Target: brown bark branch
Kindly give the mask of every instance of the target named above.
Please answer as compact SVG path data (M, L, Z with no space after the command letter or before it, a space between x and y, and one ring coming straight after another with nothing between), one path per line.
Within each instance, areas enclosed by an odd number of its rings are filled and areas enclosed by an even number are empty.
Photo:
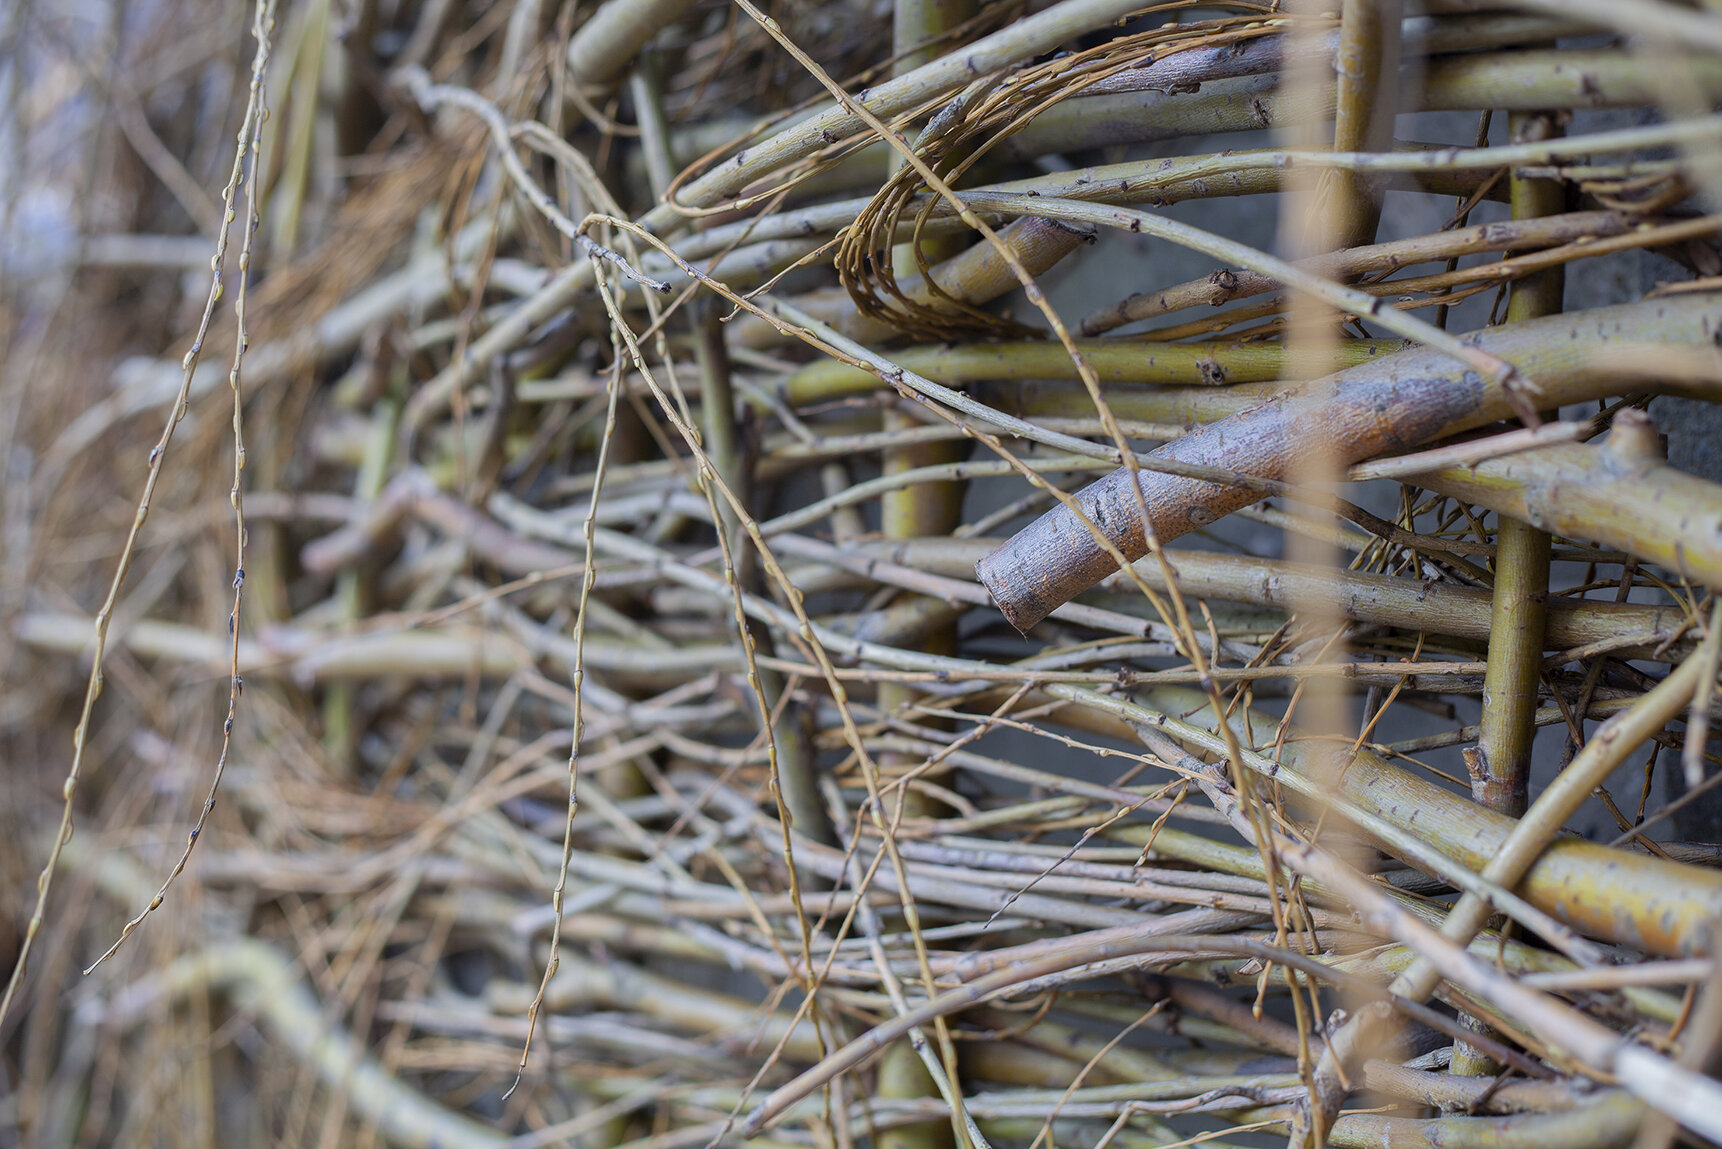
M1508 390L1432 350L1412 350L1335 374L1193 432L1152 452L1148 458L1227 469L1257 478L1279 480L1295 472L1298 459L1319 444L1345 465L1487 424L1512 413ZM1595 368L1596 348L1651 338L1674 344L1708 344L1722 320L1722 295L1704 293L1661 299L1517 324L1468 337L1476 347L1505 359L1541 385L1540 406L1598 398L1619 389L1618 375ZM977 565L977 572L1012 625L1025 632L1058 606L1112 573L1117 567L1075 511L1063 505L1042 516ZM1165 543L1260 499L1258 490L1142 470L1140 504L1129 489L1130 473L1122 468L1080 492L1076 503L1094 526L1132 561L1148 553L1140 507L1146 505L1155 537ZM1713 560L1679 538L1669 538L1644 556L1693 575ZM1638 506L1640 536L1652 525L1674 525L1651 492L1643 492L1651 502ZM1534 452L1477 468L1525 475L1527 462L1570 447Z

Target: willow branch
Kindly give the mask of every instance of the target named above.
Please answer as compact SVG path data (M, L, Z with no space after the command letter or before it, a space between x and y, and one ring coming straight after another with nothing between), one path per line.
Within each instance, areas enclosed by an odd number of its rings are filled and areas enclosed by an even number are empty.
M1421 349L1388 356L1370 365L1341 372L1200 429L1152 452L1148 457L1225 468L1261 479L1282 480L1314 442L1327 445L1347 464L1496 421L1514 411L1512 397L1500 382L1480 378L1439 352ZM1619 387L1619 375L1596 369L1593 347L1649 336L1674 344L1703 345L1722 317L1722 296L1695 294L1516 324L1467 337L1472 346L1513 362L1542 387L1541 401L1551 405L1608 395ZM1043 516L978 564L976 570L1014 626L1025 631L1056 606L1110 575L1116 566L1072 510L1062 506ZM1144 471L1140 481L1154 536L1165 543L1261 498L1250 489ZM1077 495L1082 511L1132 561L1148 552L1137 500L1129 490L1129 473L1121 468ZM1653 512L1634 534L1646 537L1679 521L1667 511L1681 495L1643 491L1635 513ZM1673 536L1640 539L1654 561L1679 559L1696 570L1691 550L1720 546L1713 534L1693 545ZM1478 466L1476 475L1526 473L1526 461L1584 447L1553 447ZM1482 490L1486 482L1449 472L1442 480ZM1565 518L1561 520L1578 534L1596 534Z

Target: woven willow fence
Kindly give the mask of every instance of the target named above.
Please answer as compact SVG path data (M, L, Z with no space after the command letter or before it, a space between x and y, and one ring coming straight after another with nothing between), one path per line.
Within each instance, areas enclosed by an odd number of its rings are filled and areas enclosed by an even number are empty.
M1722 485L1666 461L1706 436L1722 375L1722 10L1661 0L1250 3L652 0L258 0L256 11L196 3L15 6L0 19L9 77L3 436L4 753L0 1145L805 1146L1662 1146L1720 1141L1722 845L1704 838L1722 645Z

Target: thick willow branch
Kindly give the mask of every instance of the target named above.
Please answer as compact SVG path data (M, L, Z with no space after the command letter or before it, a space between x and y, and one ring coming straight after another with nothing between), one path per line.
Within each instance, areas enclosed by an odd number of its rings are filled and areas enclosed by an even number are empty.
M1583 934L1665 956L1686 956L1707 949L1709 917L1722 912L1722 872L1614 849L1568 836L1550 843L1514 889L1525 901ZM1482 872L1505 845L1518 823L1397 766L1368 749L1357 750L1346 767L1337 794L1371 816L1402 829L1475 872ZM1214 736L1193 734L1218 730L1205 693L1182 688L1156 688L1140 696L1140 705L1105 698L1082 688L1050 684L1046 692L1079 701L1129 723L1155 726L1186 745L1207 749L1219 745ZM1278 751L1278 762L1246 752L1245 764L1315 801L1333 794L1310 768L1310 755L1324 753L1323 744L1298 740L1293 730ZM1277 718L1239 707L1227 720L1246 747L1264 737L1272 740L1279 725Z
M1483 868L1483 877L1510 887L1521 880L1587 798L1628 755L1686 707L1706 666L1694 655L1628 709L1610 718L1514 825ZM1341 1103L1350 1068L1376 1041L1382 1026L1389 1020L1383 1010L1364 1011L1335 1033L1316 1070L1309 1104L1330 1119ZM1494 911L1489 899L1468 891L1454 905L1441 925L1440 938L1455 947L1468 946ZM1420 1002L1435 990L1443 976L1453 978L1452 970L1441 962L1441 955L1422 946L1415 960L1392 981L1391 991ZM1574 1049L1584 1063L1608 1072L1610 1066ZM1571 1047L1560 1038L1545 1032L1543 1038ZM1708 948L1709 937L1693 940Z
M1546 448L1477 465L1416 476L1415 481L1429 489L1521 519L1549 533L1598 541L1662 566L1686 580L1722 590L1722 486L1677 471L1662 459L1656 432L1644 413L1629 408L1616 415L1615 430L1603 448L1572 444Z
M1316 601L1352 620L1485 642L1491 630L1491 593L1454 584L1290 563L1248 556L1179 549L1168 552L1181 590L1191 596L1290 609ZM1679 635L1688 620L1679 608L1555 598L1549 601L1544 649L1565 650L1603 642L1618 642L1621 652L1647 656ZM1153 563L1142 561L1137 567L1156 589L1169 589ZM1687 642L1675 656L1691 648Z
M1709 1137L1722 1136L1722 1084L1679 1066L1559 1001L1524 986L1485 961L1456 946L1394 902L1381 889L1322 851L1303 844L1286 844L1277 852L1291 867L1343 891L1365 919L1421 951L1447 980L1496 1005L1536 1031L1544 1040L1598 1074L1611 1075L1646 1102Z
M1491 594L1486 590L1421 579L1174 547L1165 552L1180 590L1191 598L1239 603L1290 610L1312 601L1353 621L1482 642L1490 638ZM1544 649L1561 651L1603 644L1627 657L1682 659L1694 649L1692 640L1679 638L1691 620L1679 607L1557 597L1549 599ZM995 546L994 540L938 538L857 542L855 546L867 555L953 578L972 574L974 563ZM1158 563L1145 559L1137 562L1137 571L1155 590L1169 591L1172 587ZM1129 591L1130 584L1121 578L1108 578L1099 588ZM986 473L1009 473L1001 468Z
M424 680L459 679L470 674L505 677L531 665L532 657L522 646L476 628L399 629L346 635L272 626L253 639L241 639L238 666L245 676L292 678L306 684L400 676ZM225 637L193 626L142 619L114 637L134 655L189 663L213 673L226 669L229 649ZM84 654L90 649L89 620L81 616L35 613L18 618L13 632L19 641L38 648Z
M631 65L640 48L650 39L679 18L692 5L692 0L608 0L580 29L568 43L567 58L570 81L577 84L605 84L614 80Z
M1551 545L1550 535L1508 515L1498 519L1496 574L1481 738L1473 756L1466 757L1476 800L1513 818L1522 814L1527 806L1540 660L1545 638ZM1562 308L1565 278L1563 269L1553 268L1515 284L1508 302L1508 321L1517 322L1558 313ZM1511 182L1511 205L1515 218L1550 216L1564 204L1566 188L1556 181L1515 178ZM1515 115L1509 120L1515 136L1547 134L1548 118Z
M1000 153L1014 159L1031 159L1039 155L1200 135L1262 130L1291 123L1330 118L1335 113L1336 93L1331 84L1312 99L1284 91L1277 75L1263 75L1213 82L1192 93L1135 92L1076 97L1055 105L1001 144ZM1568 50L1477 53L1429 60L1421 76L1410 72L1401 77L1402 112L1503 109L1516 111L1635 106L1659 102L1658 84L1631 53L1612 49ZM1707 100L1722 96L1722 65L1713 60L1690 60L1692 79Z
M374 1124L389 1142L405 1149L490 1149L508 1144L510 1139L491 1128L443 1106L389 1074L348 1032L329 1023L324 1005L311 994L289 960L266 943L240 938L185 956L160 973L128 988L111 1008L123 1014L158 1007L161 1000L207 990L226 991L240 1008L258 1015L278 1041L330 1088L341 1088L354 1115Z
M1055 48L1071 38L1122 19L1137 9L1137 0L1067 0L1049 9L1018 21L966 47L963 51L944 56L915 71L857 94L854 101L878 117L892 117L1003 68ZM831 142L863 130L862 118L842 107L833 107L813 115L769 140L746 149L677 191L674 204L660 205L641 219L642 226L661 233L675 226L683 216L679 205L706 208L740 191L756 179L814 154Z
M1402 352L1363 367L1347 370L1190 433L1152 452L1150 457L1225 469L1276 481L1294 472L1298 458L1319 443L1347 464L1487 424L1510 414L1514 407L1506 388L1454 363L1443 353L1425 349ZM1722 295L1695 293L1517 324L1467 337L1470 345L1509 360L1541 386L1540 402L1553 405L1602 397L1620 388L1618 373L1600 369L1592 357L1609 344L1656 340L1672 344L1707 345L1722 320ZM1037 520L977 565L977 572L1013 625L1028 630L1051 609L1110 575L1116 566L1072 510L1062 505ZM1139 506L1146 505L1155 537L1165 543L1260 499L1258 491L1142 470L1142 503L1129 492L1130 473L1122 468L1078 494L1081 510L1132 561L1148 553ZM1691 566L1690 545L1670 537L1644 553L1658 561L1677 558ZM1523 460L1580 448L1556 447L1483 465L1481 469L1524 467ZM1641 521L1640 536L1654 530ZM1662 510L1663 528L1674 524Z
M1335 57L1337 91L1334 148L1341 151L1383 150L1391 145L1398 94L1398 68L1402 45L1401 0L1343 0L1339 47ZM1322 196L1329 236L1335 249L1374 242L1381 209L1382 191L1354 173L1332 173L1330 190Z
M1103 384L1208 385L1276 382L1287 378L1284 347L1269 343L1211 343L1144 345L1117 341L1077 340L1079 354ZM905 369L950 386L984 380L1077 380L1077 367L1063 347L1053 342L987 343L913 347L893 354L890 361ZM878 374L834 359L824 359L796 370L783 385L788 401L797 405L880 388ZM1357 366L1407 347L1403 340L1349 340L1338 349L1342 366Z
M1620 1149L1628 1144L1644 1117L1644 1104L1622 1091L1604 1095L1602 1100L1579 1109L1550 1113L1530 1113L1498 1118L1482 1118L1453 1115L1421 1120L1368 1113L1339 1116L1327 1135L1327 1144L1335 1149L1375 1149L1403 1144L1440 1146L1444 1149L1546 1149L1557 1145L1567 1149Z
M1291 38L1282 33L1257 36L1243 42L1224 42L1217 45L1184 49L1168 57L1100 79L1085 89L1086 94L1126 91L1184 91L1214 80L1278 72L1290 54L1307 53L1339 62L1341 34L1336 30ZM1590 26L1574 20L1509 13L1489 13L1478 16L1440 17L1415 16L1400 20L1398 34L1404 57L1435 56L1551 40L1559 36L1583 34Z
M1513 0L1515 6L1595 23L1624 35L1648 37L1663 43L1688 45L1714 53L1722 53L1722 19L1655 0Z

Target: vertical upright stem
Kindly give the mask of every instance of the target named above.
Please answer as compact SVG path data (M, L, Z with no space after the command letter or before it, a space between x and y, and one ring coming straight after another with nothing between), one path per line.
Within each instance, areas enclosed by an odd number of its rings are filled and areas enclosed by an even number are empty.
M881 529L888 539L948 535L960 524L965 483L947 482L886 491L881 500ZM898 74L913 70L940 54L939 47L928 43L974 15L976 0L896 0L893 46L899 57L895 67ZM883 453L883 472L888 475L962 459L967 446L962 441L887 448ZM924 651L944 654L955 653L956 631L954 622L935 628L922 639ZM916 693L905 684L881 683L878 694L880 708L888 714L911 700ZM919 273L913 244L899 244L892 254L900 277ZM888 410L885 416L886 431L908 430L921 424L900 412ZM934 250L937 239L924 244L922 253L930 262L955 252ZM948 237L944 242L961 244L960 237ZM890 756L881 756L881 764L892 765ZM903 791L903 801L912 802L911 796ZM893 167L902 159L893 155Z
M1481 805L1516 818L1523 814L1528 804L1529 769L1546 609L1550 555L1550 536L1517 519L1503 518L1498 523L1496 569L1479 745L1467 755L1473 798Z
M1331 77L1329 60L1311 44L1291 48L1283 93L1291 106L1320 107L1319 93L1330 83L1337 85L1333 146L1345 150L1372 150L1391 143L1400 18L1400 0L1344 0L1335 75ZM1283 199L1279 228L1281 253L1296 260L1317 257L1341 248L1374 242L1380 207L1367 180L1339 171L1297 173L1294 169ZM1298 377L1318 377L1334 369L1341 333L1332 307L1297 292L1287 320L1287 364ZM1307 1043L1299 1062L1309 1090L1309 1105L1300 1109L1288 1132L1287 1149L1321 1149L1337 1113L1345 1078L1326 1057L1312 1063ZM1341 736L1348 704L1339 679L1318 677L1298 686L1289 712L1316 735ZM1315 661L1342 660L1344 619L1333 604L1318 597L1293 603L1296 619ZM1341 461L1324 443L1302 456L1290 478L1320 505L1331 506L1334 484L1344 476ZM1330 542L1299 534L1287 537L1286 554L1289 560L1325 567L1344 566L1344 554ZM1288 7L1303 18L1292 25L1291 39L1314 39L1322 3L1296 0ZM1323 124L1296 121L1283 133L1290 146L1327 147ZM1303 1001L1292 986L1300 1040L1306 1043L1319 1001ZM1337 787L1344 760L1331 753L1311 760ZM1251 809L1252 791L1240 762L1235 770L1244 811ZM1256 834L1271 881L1277 869L1266 832ZM1276 913L1276 943L1289 945L1290 913ZM1289 910L1295 891L1285 875L1285 896ZM1332 847L1335 835L1328 829L1323 840Z
M950 481L915 485L885 492L881 497L881 527L885 538L900 539L950 535L961 523L966 481ZM960 461L964 457L966 443L958 441L926 443L886 448L882 453L882 472L888 476L922 467ZM953 618L928 626L915 645L928 654L953 655L957 652L957 621ZM881 682L876 699L882 712L890 715L919 697L919 692L909 683ZM920 816L937 815L937 804L928 801L923 793L904 787L894 792L908 814ZM884 424L886 431L908 430L924 425L901 411L887 409ZM920 760L914 755L882 753L878 762L889 771L915 767ZM918 719L935 727L949 724L939 719Z
M1550 535L1522 521L1502 516L1497 524L1495 581L1479 743L1465 755L1476 802L1514 818L1524 815L1529 803L1529 779L1544 637L1551 544ZM1507 309L1510 323L1560 312L1565 276L1558 266L1514 284ZM1514 219L1554 214L1565 209L1565 193L1560 181L1513 177L1509 188ZM1450 1072L1477 1077L1499 1071L1495 1064L1470 1045L1456 1044ZM1515 113L1509 119L1512 139L1551 135L1556 129L1547 115Z
M377 399L371 413L371 427L354 486L354 499L362 504L375 500L382 490L389 462L394 455L400 405L391 397ZM340 778L349 778L354 771L355 733L352 721L357 692L352 682L330 682L325 689L322 705L324 747ZM370 611L370 573L361 562L344 570L337 576L335 591L342 623L354 625Z
M738 433L736 405L720 312L711 298L695 301L696 356L701 376L701 436L704 449L719 477L744 506L752 503L752 468ZM776 745L777 779L785 809L798 832L821 843L834 844L835 839L818 791L813 748L803 708L782 698L787 683L778 671L758 667L759 688L767 711L773 714L772 735ZM756 553L741 523L726 503L720 502L717 529L726 533L739 585L758 593L762 583ZM767 656L775 652L770 632L762 623L748 623L756 649Z
M1334 147L1341 152L1384 151L1391 147L1397 100L1397 82L1402 6L1400 0L1344 0L1337 64L1337 96ZM1334 171L1335 187L1325 203L1333 216L1329 225L1335 248L1346 248L1374 243L1380 212L1380 192L1363 173Z
M662 85L659 73L657 54L652 50L641 53L637 66L629 77L629 86L635 107L635 113L642 137L642 152L654 201L661 200L675 178L675 165L669 142L670 130L662 105Z
M950 534L961 523L965 482L927 483L887 492L881 498L881 528L887 538L903 538ZM941 55L941 46L927 43L970 18L977 8L975 0L896 0L894 18L895 71L901 75ZM878 1089L881 1097L936 1097L937 1087L923 1053L900 1041L888 1049L879 1066ZM882 453L882 470L887 475L961 459L967 447L961 441L886 448ZM879 1149L943 1149L955 1141L955 1125L944 1121L927 1121L880 1131ZM917 694L907 683L880 683L877 700L881 710L888 715L911 701ZM924 636L922 649L932 653L955 654L958 640L953 622L933 628ZM960 235L925 240L919 254L930 264L955 255L960 248ZM894 269L899 279L918 274L920 263L913 243L897 245L892 252ZM905 787L896 791L905 813L931 813L928 803ZM907 430L921 424L898 410L886 410L884 427L888 431ZM914 766L912 757L882 754L878 762L887 770ZM956 1066L946 1057L946 1073L954 1082ZM894 152L890 161L893 169L903 162ZM943 1051L950 1053L949 1040L939 1041Z
M893 31L894 75L904 75L942 55L943 44L935 42L939 36L957 27L975 15L978 0L896 0ZM964 246L960 233L923 240L920 253L933 263L954 255ZM899 279L920 274L914 244L897 244L893 251L894 272ZM894 174L906 161L894 150L889 153L887 174Z
M899 58L893 68L894 75L906 75L944 53L942 47L930 42L973 17L978 9L977 0L896 0L894 10L894 52Z

